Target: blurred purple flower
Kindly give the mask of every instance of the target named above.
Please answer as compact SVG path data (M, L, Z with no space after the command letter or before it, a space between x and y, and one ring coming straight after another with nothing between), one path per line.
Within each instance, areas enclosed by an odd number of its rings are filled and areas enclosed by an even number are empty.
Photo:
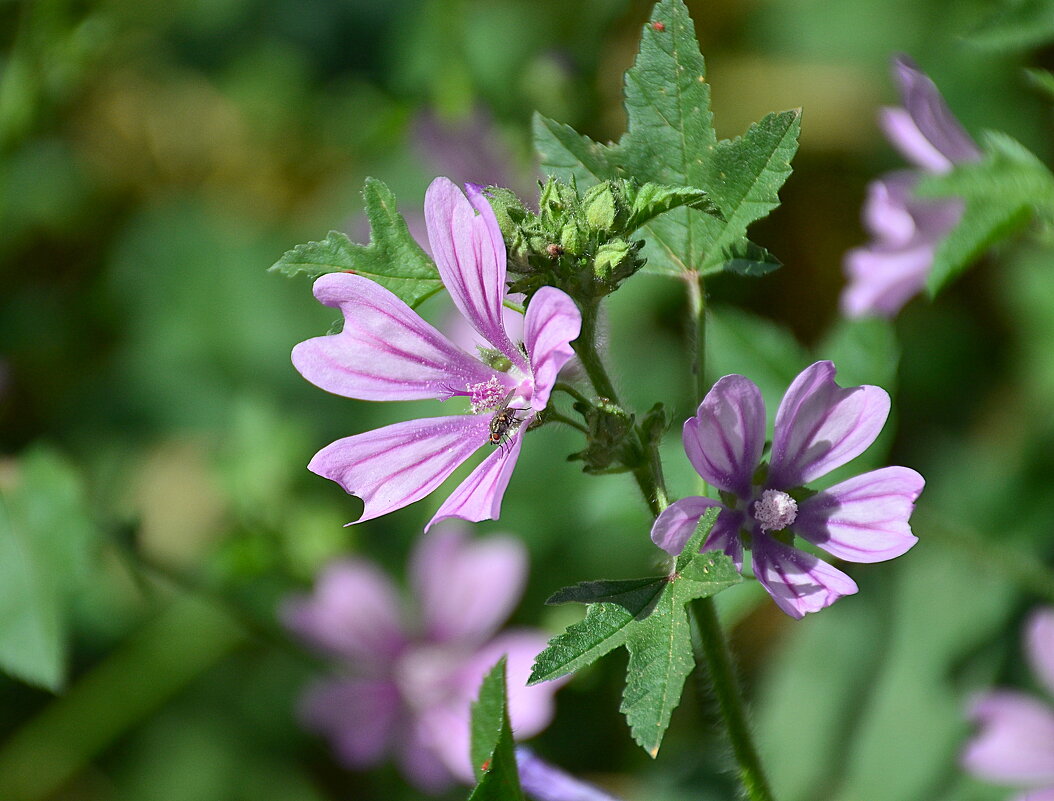
M527 748L522 746L516 748L516 757L522 789L531 797L539 801L619 801L616 797L612 796L595 786L584 782L539 758Z
M849 282L841 297L842 310L849 318L872 314L893 317L911 297L923 289L938 246L959 221L963 212L963 203L957 200L930 200L913 197L915 186L926 173L945 173L960 163L980 160L982 153L953 115L932 80L918 69L905 55L894 59L894 78L900 89L903 107L883 109L880 122L890 142L919 169L893 172L870 184L863 214L864 225L875 238L869 245L851 250L845 257L845 269Z
M478 187L467 186L468 198L448 179L437 178L426 192L425 211L429 237L440 275L459 312L488 345L488 354L469 355L379 284L355 274L335 273L322 276L314 284L315 297L325 305L341 308L345 320L342 332L305 341L293 348L292 362L306 379L329 392L364 400L399 400L469 398L472 413L404 422L338 440L315 454L308 469L334 481L366 503L360 523L406 506L435 490L452 472L484 444L499 445L447 498L428 525L451 516L473 521L496 518L526 431L536 414L546 407L556 376L573 353L569 343L580 335L581 315L571 298L559 289L545 286L536 292L524 317L523 346L514 344L505 328L502 305L506 288L506 249L494 214Z
M321 681L308 692L300 708L305 727L328 738L341 762L351 768L368 768L392 756L410 781L428 791L440 791L454 779L471 783L473 774L469 756L470 705L477 696L484 674L506 654L510 718L517 738L527 738L543 730L552 719L556 686L549 683L526 687L535 655L546 647L546 636L539 630L520 628L496 632L520 599L526 575L526 555L520 542L510 536L495 536L473 542L461 528L446 527L420 539L408 565L413 609L409 623L401 611L400 596L389 578L368 560L350 559L332 564L319 577L312 595L287 600L281 614L285 626L322 654L340 660L342 676Z
M851 577L811 555L792 547L795 534L843 560L874 563L901 555L917 542L907 522L924 484L922 476L907 467L887 467L857 476L814 494L802 486L854 459L871 445L884 425L891 405L886 391L874 386L841 388L834 382L835 365L825 360L806 368L790 385L778 408L769 464L761 461L765 444L766 414L760 391L752 381L740 375L725 376L714 385L682 430L686 454L700 476L720 491L721 502L703 497L688 497L671 504L656 520L651 533L654 542L672 555L680 552L709 507L722 510L702 550L723 550L742 570L744 546L752 550L753 573L783 611L798 619L858 590Z
M997 690L982 694L971 704L970 715L979 726L977 734L967 745L962 755L962 764L967 771L981 778L995 783L1035 788L1015 797L1015 801L1054 801L1054 707L1031 696L1010 690ZM1034 673L1046 690L1054 697L1054 608L1044 608L1033 614L1026 628L1027 652Z

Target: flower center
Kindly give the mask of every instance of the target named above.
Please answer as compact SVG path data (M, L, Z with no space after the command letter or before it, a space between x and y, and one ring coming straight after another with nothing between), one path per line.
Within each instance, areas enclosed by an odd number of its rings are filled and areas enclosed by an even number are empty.
M475 414L484 411L493 410L504 404L507 397L511 394L508 388L500 382L496 376L491 376L488 381L471 385L466 388L471 406L471 412Z
M775 531L784 529L793 524L797 517L798 507L796 501L789 495L783 491L768 489L763 492L760 499L754 503L752 512L755 520L763 531Z

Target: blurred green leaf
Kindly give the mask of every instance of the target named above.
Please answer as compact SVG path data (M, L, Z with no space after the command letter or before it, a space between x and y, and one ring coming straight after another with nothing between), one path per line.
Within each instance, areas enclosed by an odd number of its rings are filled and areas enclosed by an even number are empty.
M965 210L958 224L938 247L927 283L930 294L934 295L978 258L988 248L1011 235L1037 212L1049 220L1054 214L1054 178L1046 166L1021 144L1000 132L988 132L985 137L985 158L979 162L960 165L947 174L925 177L916 191L920 197L960 198L965 202Z
M534 124L535 145L545 170L565 179L573 177L583 186L623 175L645 182L703 188L723 215L723 220L685 208L664 215L646 226L648 271L677 275L686 272L712 273L728 265L741 272L759 273L776 263L774 259L744 260L743 253L765 253L764 249L744 243L747 227L779 205L778 191L791 172L790 161L796 152L801 115L797 110L768 115L737 139L718 141L713 129L709 87L705 79L705 66L688 12L681 0L664 0L655 6L651 23L645 26L638 58L626 74L625 102L629 120L628 131L616 145L600 145L567 126L537 115Z
M652 756L656 756L673 711L679 702L684 682L694 666L688 617L684 605L693 599L709 597L742 581L730 558L723 553L698 551L718 516L715 508L702 517L693 536L686 542L671 574L648 579L586 582L561 590L549 599L550 604L575 601L589 604L585 619L551 640L547 648L537 657L529 683L552 679L583 668L622 644L629 652L627 679L620 710L626 717L634 740Z
M291 276L305 274L312 278L331 272L351 272L368 277L390 290L413 308L443 288L437 268L411 235L404 219L397 209L394 194L379 180L367 177L363 190L367 217L371 226L371 240L369 245L354 244L343 232L331 231L324 240L299 245L288 251L269 269Z
M478 699L472 706L471 723L471 756L474 772L478 783L470 796L470 801L523 801L524 797L520 785L513 740L507 709L506 676L506 659L504 655L483 680Z
M69 604L71 594L86 577L97 533L90 520L79 476L71 465L52 451L38 448L20 459L17 483L10 491L0 492L0 668L21 680L57 691L65 681Z
M1010 50L1032 48L1054 40L1054 2L1050 0L1004 0L1002 7L992 13L983 20L968 34L967 39L971 44L998 50Z

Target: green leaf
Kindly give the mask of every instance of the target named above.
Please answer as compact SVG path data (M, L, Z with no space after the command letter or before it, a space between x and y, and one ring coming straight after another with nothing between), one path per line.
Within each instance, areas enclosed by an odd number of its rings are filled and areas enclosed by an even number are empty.
M1054 2L1050 0L1019 0L1015 2L1004 2L1002 8L993 13L980 23L968 36L968 41L972 44L992 49L1003 50L1029 49L1054 40Z
M70 465L55 453L42 449L28 453L20 461L15 487L0 493L0 668L21 680L53 690L61 688L65 678L69 602L71 594L87 575L96 534L88 515L79 477Z
M604 602L617 604L634 616L645 616L665 585L665 577L646 577L641 579L587 581L559 590L547 599L546 603L551 605L571 602L586 603L586 604Z
M355 244L343 233L331 231L324 240L299 245L288 251L269 269L291 276L305 274L312 278L330 272L352 272L370 278L391 291L413 308L443 288L434 263L411 236L405 221L397 209L395 197L383 182L367 177L363 190L366 212L371 228L370 245Z
M737 139L718 141L713 128L709 88L691 19L681 0L662 0L654 9L651 24L645 26L639 55L625 77L625 103L629 120L627 132L616 145L600 145L567 126L537 115L534 122L535 145L545 170L565 180L573 178L583 187L608 179L627 175L639 182L702 188L721 213L721 218L683 207L654 219L645 226L647 270L674 275L689 272L709 273L726 268L757 275L778 264L770 255L755 260L743 254L767 252L745 241L747 227L779 205L778 191L790 173L800 127L799 110L768 115Z
M638 188L632 199L629 217L624 229L629 233L633 232L660 215L682 207L696 209L720 218L721 212L709 197L708 193L703 190L691 187L678 187L666 186L653 183L647 183Z
M549 602L579 601L589 603L585 619L551 640L548 647L538 655L529 683L556 678L583 668L622 644L628 649L627 681L620 710L625 714L634 740L653 757L657 754L674 709L679 703L684 681L694 666L689 623L684 605L693 599L708 597L743 580L728 555L718 552L698 552L717 518L718 508L708 510L676 560L673 573L648 579L585 582L557 592Z
M985 158L978 162L960 165L947 174L927 177L918 185L917 194L921 197L959 198L966 203L962 218L937 249L927 283L930 292L933 296L995 243L1007 238L1037 213L1049 221L1054 215L1054 178L1044 164L1019 143L1004 134L989 131L985 137Z
M478 700L472 705L471 724L471 757L477 784L468 801L524 801L516 763L515 750L507 708L506 677L506 657L503 656L483 680Z

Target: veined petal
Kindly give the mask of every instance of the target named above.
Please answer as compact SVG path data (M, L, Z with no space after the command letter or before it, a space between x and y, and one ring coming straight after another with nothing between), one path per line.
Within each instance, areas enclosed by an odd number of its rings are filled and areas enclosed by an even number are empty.
M902 55L894 59L894 78L899 86L907 121L901 120L893 130L886 128L890 140L908 158L923 168L939 172L947 171L954 164L979 160L982 153L951 111L934 82L907 57Z
M1047 607L1036 611L1030 618L1027 628L1027 651L1034 673L1050 693L1054 697L1054 608Z
M778 489L787 489L802 485L850 461L869 447L880 432L889 413L890 403L888 394L879 387L867 385L845 388L839 387L834 380L836 369L831 361L819 361L808 367L792 382L780 404L776 417L768 485Z
M676 501L668 506L654 522L651 532L651 538L656 545L672 555L679 555L694 532L702 515L709 509L715 507L722 508L701 551L719 550L728 554L733 560L738 570L742 569L743 558L741 541L738 535L743 521L743 513L727 509L719 502L706 497L691 496Z
M1021 693L1006 691L985 693L972 704L969 716L980 725L978 733L968 744L961 757L964 768L973 774L991 781L1015 784L1054 784L1054 712L1046 704Z
M837 484L801 502L793 529L795 533L839 558L862 563L879 562L902 555L918 541L912 533L909 522L915 501L925 485L923 477L911 468L893 466L873 471Z
M685 422L683 429L683 442L687 456L702 478L719 489L731 492L742 498L750 497L752 478L761 458L765 439L765 410L760 391L753 382L741 375L729 375L720 379L710 390L699 406L696 415Z
M341 679L321 683L310 689L301 703L300 714L305 728L328 738L340 762L351 768L360 769L374 765L384 757L394 743L401 705L398 689L390 680Z
M522 353L511 342L502 324L502 304L506 291L506 249L494 212L478 187L468 186L468 198L448 178L435 178L425 194L425 215L431 249L444 284L455 304L472 326L489 342L525 373L529 370Z
M566 293L554 287L547 286L538 290L532 299L525 316L524 340L534 377L534 386L531 404L535 411L542 411L548 403L550 392L559 372L575 353L569 343L578 338L581 328L581 314L574 302Z
M511 536L491 536L485 539L471 540L465 527L449 524L420 539L412 558L410 572L415 597L421 610L425 638L432 642L482 643L507 619L520 599L526 579L527 557L523 543Z
M426 526L425 531L443 519L455 517L474 522L498 518L504 493L508 485L520 451L523 433L532 418L528 417L520 425L518 429L507 441L495 446L495 450L453 491Z
M319 451L307 466L312 472L335 481L349 493L364 499L365 508L359 522L369 520L413 503L436 489L458 466L488 440L489 420L485 415L456 415L403 422L338 440Z
M756 577L783 612L799 620L806 614L825 608L841 597L856 593L858 588L855 582L846 574L812 555L783 544L760 532L755 532L752 549L753 568Z
M309 644L348 661L360 673L379 673L384 671L407 641L401 622L401 603L398 593L388 577L374 565L363 560L349 559L331 564L322 572L311 595L290 598L281 606L280 617L287 628Z
M345 273L330 273L315 280L314 293L323 305L339 308L344 316L344 327L340 333L315 338L299 343L292 351L293 366L310 382L329 392L362 400L406 400L430 398L447 399L454 389L463 390L469 385L485 383L493 376L507 384L505 376L461 350L387 289L362 276Z

